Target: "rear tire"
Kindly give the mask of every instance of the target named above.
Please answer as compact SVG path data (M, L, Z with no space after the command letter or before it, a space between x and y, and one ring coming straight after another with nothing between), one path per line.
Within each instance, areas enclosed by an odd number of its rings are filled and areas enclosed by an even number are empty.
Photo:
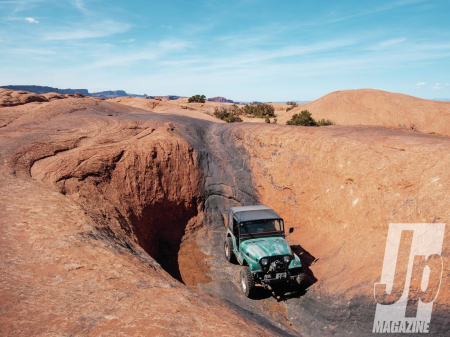
M231 237L227 237L224 243L224 254L227 261L231 263L235 263L236 262L236 258L234 253L233 244L233 240Z
M249 298L252 296L255 286L254 278L248 266L243 266L240 272L240 279L241 289L245 296Z

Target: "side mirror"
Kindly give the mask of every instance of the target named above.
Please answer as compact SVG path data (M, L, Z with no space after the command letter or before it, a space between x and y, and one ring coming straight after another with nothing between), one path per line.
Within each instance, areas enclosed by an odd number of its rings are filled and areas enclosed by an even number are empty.
M294 228L292 226L289 230L289 234L293 233L294 232Z

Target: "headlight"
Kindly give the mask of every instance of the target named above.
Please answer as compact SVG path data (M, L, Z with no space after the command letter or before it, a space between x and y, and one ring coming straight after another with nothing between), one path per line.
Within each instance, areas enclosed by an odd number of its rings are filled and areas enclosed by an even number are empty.
M288 256L284 256L283 260L285 264L289 264L291 261L291 256L287 255Z
M264 259L260 259L262 260L260 261L263 266L266 266L268 263L268 259L266 258L262 258Z

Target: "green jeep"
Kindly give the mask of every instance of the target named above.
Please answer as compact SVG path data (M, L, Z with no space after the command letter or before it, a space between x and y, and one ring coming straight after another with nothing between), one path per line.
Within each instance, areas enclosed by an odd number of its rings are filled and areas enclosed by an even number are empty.
M230 262L236 261L243 266L240 273L240 282L242 291L247 297L251 297L257 282L267 289L272 289L276 285L284 286L291 285L300 285L305 277L300 259L291 249L285 240L284 223L282 218L274 211L265 205L234 207L230 208L226 223L227 230L224 245L225 258ZM290 228L289 233L293 233L293 228Z

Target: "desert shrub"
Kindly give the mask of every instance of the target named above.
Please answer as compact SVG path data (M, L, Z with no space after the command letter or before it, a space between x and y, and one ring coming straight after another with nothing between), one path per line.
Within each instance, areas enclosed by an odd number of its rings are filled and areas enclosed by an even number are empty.
M265 117L265 122L270 124L271 122L269 117Z
M264 103L260 103L256 104L247 104L243 107L240 108L238 105L234 104L228 108L224 107L218 108L217 106L214 111L214 115L219 118L223 120L228 119L232 122L240 122L243 120L238 116L244 115L248 117L265 118L266 123L268 119L270 124L270 117L275 117L275 109L272 105Z
M293 115L291 120L287 121L286 125L291 125L310 126L317 126L317 125L316 121L312 118L311 114L308 110L304 110L299 114L295 114Z
M300 114L295 114L293 115L291 120L290 120L285 124L290 125L311 126L319 126L334 125L336 124L332 121L327 119L327 120L323 119L316 122L313 117L312 119L311 113L307 110L302 110Z
M188 103L205 103L206 97L205 95L193 95L195 96L191 96L188 100Z
M270 117L274 117L275 115L275 109L272 105L265 103L259 103L257 104L249 104L251 105L246 104L241 110L243 114L248 116L251 117L261 118Z
M215 107L214 110L214 116L229 123L236 122L240 122L244 121L238 116L241 114L239 107L236 106L238 105L234 105L229 108L223 107Z
M289 101L285 103L287 104L285 105L295 105L296 107L297 103L293 101Z
M307 110L302 110L299 115L298 113L293 115L291 120L287 121L287 125L309 126L320 126L333 125L336 124L332 121L327 119L327 120L323 119L316 122L309 111Z
M294 108L298 106L296 102L287 102L286 104L290 105L290 107L286 108L286 110L287 112L294 109Z
M277 124L277 118L274 118L273 123L276 124Z
M326 119L322 119L318 121L317 120L317 125L320 126L334 125L336 124L332 121L328 119L324 120Z

